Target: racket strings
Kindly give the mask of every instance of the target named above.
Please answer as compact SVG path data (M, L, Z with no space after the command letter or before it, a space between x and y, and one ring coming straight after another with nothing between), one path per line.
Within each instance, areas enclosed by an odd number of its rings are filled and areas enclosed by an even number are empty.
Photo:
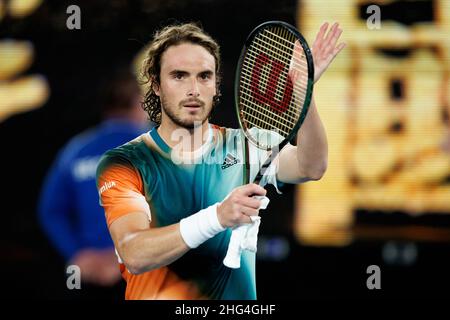
M259 35L266 37L271 40L273 40L273 38L268 37L263 34L266 33L267 33L275 38L276 38L282 41L286 42L287 46L286 46L283 46L287 48L291 45L296 41L296 37L291 33L285 29L277 28L279 34L281 29L281 33L285 36L281 36L276 33L272 32L268 29L266 29L261 33ZM279 45L283 45L278 42L275 44Z
M263 81L261 84L266 87L265 93L273 93L280 101L283 97L284 93L285 92L281 93L280 86L273 87L266 84L270 82L270 70L267 68L261 68L260 73L260 77ZM303 102L306 92L303 88L296 83L292 83L292 90L294 94L295 92L294 98L296 103L294 103L294 108L289 108L286 112L297 118L300 112L297 106L297 102ZM248 63L244 63L242 67L243 71L248 71L242 73L242 77L244 81L242 81L241 87L250 86L252 85L252 80L250 75L252 71L251 67ZM286 87L289 75L286 71L281 73L278 80L278 84L282 84L284 88ZM307 78L300 78L300 84L306 85L307 81ZM294 112L291 111L294 110Z
M284 127L289 130L287 132L294 127L296 123L288 121L288 120L284 118L280 118L280 117L273 113L269 114L267 112L263 112L258 109L260 108L255 108L250 110L254 112L255 113L250 113L246 110L242 110L242 112L249 116L254 118L257 120L261 118L266 118L271 121L273 121ZM243 98L247 103L255 105L255 103L245 98ZM264 122L262 122L262 126L264 126ZM258 114L257 118L255 115Z
M260 70L262 74L266 77L265 80L268 80L268 77L270 77L271 73L270 71L272 71L275 69L275 71L279 71L281 76L282 74L283 76L279 82L281 85L286 86L288 77L290 77L289 73L296 69L295 68L292 70L290 69L282 68L276 65L272 65L272 66L271 70L267 70L269 69L265 66ZM255 55L251 48L247 53L247 55L256 60L258 59L258 55ZM250 73L252 73L252 69L248 63L243 65L243 69L244 68ZM305 77L301 79L302 81L306 80L307 83L307 77ZM306 67L304 70L297 70L300 71L307 72L307 71Z
M272 117L276 119L279 123L283 123L288 127L292 129L295 125L298 118L300 114L299 110L297 110L290 108L283 113L289 113L289 117L280 114L280 113L272 111L272 109L268 108L261 108L259 104L255 100L253 96L248 93L244 91L242 94L241 99L245 102L252 105L255 108L250 108L250 106L245 106L248 107L242 110L250 109L260 114L267 114ZM259 111L264 109L264 112Z
M304 52L300 58L300 59L296 57L293 56L289 58L284 56L279 55L275 52L264 46L264 43L258 43L256 39L255 41L249 49L247 53L248 54L250 53L256 59L259 55L269 53L271 53L273 58L276 59L284 64L289 66L288 70L291 70L290 65L291 67L292 63L298 68L300 68L306 71L308 67Z
M267 48L263 45L268 45L266 44L272 45L272 47L267 49L272 50L270 51L277 53L275 52L281 53L280 57L284 58L286 57L281 55L287 52L287 53L291 53L294 49L296 38L295 40L294 36L292 42L289 42L290 46L286 46L282 44L275 42L275 40L269 37L263 33L259 33L254 39L255 43L262 45L265 49ZM291 58L295 59L295 57L291 54L290 58ZM285 48L284 52L281 48ZM289 62L289 60L285 60L285 62ZM261 39L258 37L265 38ZM268 41L263 40L266 39Z
M287 137L289 133L295 125L295 123L288 121L284 118L280 117L273 113L268 114L267 109L262 111L255 103L248 99L243 97L243 99L247 106L252 105L256 106L258 108L253 108L249 107L242 110L241 111L245 117L247 123L262 129L273 130L275 126L275 128L282 133L283 137Z
M290 108L283 112L291 118L295 120L299 117L302 108L296 108L290 107ZM279 118L285 119L288 117L284 116L280 111L276 112L272 111L272 108L263 108L275 116ZM241 94L246 96L248 100L255 100L255 98L250 93L245 90L242 90ZM295 102L294 105L297 105L297 103L301 103L304 101L304 97L295 95L297 96L293 98ZM260 105L256 103L255 107L260 107ZM245 80L247 81L246 85L250 85L248 81L248 79ZM295 121L291 122L295 124ZM286 119L289 120L291 119Z
M307 66L303 53L299 61L294 55L296 37L292 35L289 31L285 30L279 36L276 32L271 32L266 29L261 33L256 36L244 60L243 67L243 77L244 82L241 88L241 100L245 106L242 110L244 117L250 126L255 126L264 129L269 129L278 128L281 133L286 137L296 124L300 114L297 102L304 100L306 90L300 90L303 88L295 84L291 84L294 95L294 99L291 98L285 111L280 114L275 113L264 105L258 103L249 88L252 84L252 76L258 56L264 54L268 56L273 60L277 60L281 62L286 62L282 68L271 62L271 71L267 68L261 67L258 75L263 81L262 85L266 87L265 94L270 93L273 97L282 98L288 84L289 71L292 61L299 66ZM271 83L270 75L274 72L278 72L278 78L275 84ZM280 39L289 44L289 47L279 42ZM292 100L294 100L297 107L293 105ZM269 35L263 35L264 31ZM284 38L289 35L289 39Z
M250 129L254 127L270 131L274 131L274 130L273 126L267 126L267 122L266 122L260 118L257 118L252 115L247 114L248 118L247 117L246 123L251 125L251 127L246 126L248 127L246 128ZM286 129L282 129L279 125L277 128L276 126L276 131L280 134L285 138L287 136L290 131L286 131L288 130L292 130L288 128Z
M278 55L279 59L286 63L291 63L292 60L298 63L299 63L307 68L307 66L306 59L303 59L299 60L294 56L290 53L291 57L286 57L286 53L289 52L293 52L294 48L292 47L286 47L287 51L275 50L273 50L278 48L271 47L273 48L267 47L267 43L263 39L259 39L258 36L256 36L252 45L261 48L261 51L267 51L274 54L274 55ZM301 56L304 57L304 54Z
M301 55L300 59L296 58L293 52L295 45L296 38L290 33L291 43L290 47L283 46L288 50L277 50L280 52L276 52L270 49L270 47L265 43L261 42L258 38L258 36L263 36L270 40L270 38L261 33L256 36L252 45L249 49L249 54L253 56L253 58L257 58L257 53L265 54L269 52L272 53L271 58L278 61L285 62L285 65L289 65L289 68L282 70L285 76L281 78L282 85L286 85L286 80L289 75L290 67L293 61L298 67L303 67L301 71L307 74L307 61L302 48ZM286 40L267 30L263 31L276 36L280 39ZM279 45L279 43L274 42L271 47L278 49L275 45ZM277 66L272 64L272 68ZM283 30L285 33L289 31ZM252 49L256 49L254 53ZM267 74L267 72L264 73Z
M284 119L289 120L295 120L291 123L295 123L296 119L298 119L299 116L302 108L287 108L284 112L280 112L279 108L275 108L271 107L273 108L264 108L264 110L266 110L271 113L275 117ZM258 104L258 100L251 94L246 90L242 90L242 95L247 97L247 99L253 101L256 105L254 106L260 107L260 104ZM294 99L295 103L292 105L296 105L297 101L299 103L303 102L304 98L299 97L295 96Z
M271 73L267 70L261 70L261 74L260 76L264 82L261 84L266 87L266 92L273 93L279 98L279 100L283 98L282 94L279 88L273 88L265 85L271 80L269 78ZM293 86L292 91L296 94L295 97L301 97L306 95L306 89L303 89L298 83L294 84L293 82ZM251 85L252 80L247 73L243 73L242 76L246 81L243 81L245 85ZM306 86L307 82L307 78L303 78L305 79L301 79L300 85ZM283 79L279 79L279 83L285 86L289 84ZM243 70L250 72L251 71L247 65L243 65Z
M258 38L260 35L268 39L271 39L262 33L256 36L248 52L250 54L256 59L259 53L265 54L269 52L273 54L271 58L278 60L285 63L285 65L289 65L288 72L289 72L292 62L298 67L299 67L307 74L308 65L302 46L301 55L300 59L293 54L294 51L296 38L293 35L292 38L291 47L282 46L288 50L278 50L278 52L271 50L271 47L265 42ZM279 45L279 43L272 43L272 47L276 49L275 45ZM252 50L255 49L255 52ZM278 38L282 39L281 37Z
M269 52L274 54L270 57L278 62L284 63L285 66L289 66L286 72L287 73L292 70L299 69L306 72L308 67L306 59L303 53L300 59L293 57L288 61L284 57L278 56L274 57L275 52ZM246 54L250 56L252 60L256 60L262 56L260 55L265 55L269 50L261 44L255 42L248 50ZM292 64L295 66L291 69Z
M273 50L279 54L280 58L288 58L283 62L289 63L291 59L297 59L292 53L295 47L296 41L301 46L296 37L291 33L285 29L281 29L284 36L282 37L266 29L254 37L254 43L262 45L263 50L268 49L269 51ZM286 41L289 45L284 45L277 40L282 40ZM274 39L275 36L278 39ZM303 46L302 48L302 54L303 52ZM277 29L280 30L280 28Z
M295 125L295 123L286 120L286 118L279 117L272 113L269 114L266 110L259 108L257 104L248 99L243 97L244 103L248 106L241 111L243 115L247 122L254 126L264 129L273 130L275 128L282 132L285 138ZM257 106L255 108L251 106Z
M263 80L261 84L266 87L266 94L270 93L280 99L285 94L280 92L280 86L285 89L288 84L288 77L290 77L289 70L286 66L282 67L276 64L272 64L271 70L266 66L260 70L260 76ZM301 97L305 95L305 92L300 89L298 85L290 83L295 94L294 99L299 101L298 97ZM271 72L278 72L278 85L274 86L266 86L270 81L269 77ZM293 108L294 112L292 112L290 107L287 111L291 115L298 118L299 113L297 108ZM243 69L248 72L252 69L249 63L244 63ZM252 51L253 48L250 48L248 53L252 58L256 58L254 53ZM280 57L281 57L278 53L277 60L281 60ZM250 79L244 76L248 82ZM260 52L262 51L255 48ZM304 81L301 78L300 81ZM293 50L291 48L291 53ZM286 52L283 53L286 55ZM248 85L247 81L246 85Z
M247 117L246 122L252 125L250 128L256 127L256 128L273 131L274 130L272 126L268 126L266 121L265 121L259 117L255 117L255 115L250 113L246 113L244 110L243 112ZM277 132L283 136L283 137L287 137L292 129L291 127L288 127L282 124L280 124L275 128L277 128Z

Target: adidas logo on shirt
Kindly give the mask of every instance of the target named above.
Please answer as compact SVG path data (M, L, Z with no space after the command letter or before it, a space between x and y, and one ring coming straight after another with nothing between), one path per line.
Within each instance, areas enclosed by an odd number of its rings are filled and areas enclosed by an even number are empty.
M240 162L240 160L236 158L232 155L228 153L224 160L224 161L221 167L222 169L223 170Z

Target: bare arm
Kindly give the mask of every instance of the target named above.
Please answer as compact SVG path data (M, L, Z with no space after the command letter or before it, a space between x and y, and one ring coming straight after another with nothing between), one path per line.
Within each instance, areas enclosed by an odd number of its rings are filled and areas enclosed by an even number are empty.
M309 110L304 122L297 135L297 147L289 145L282 150L279 155L279 169L277 173L277 179L283 182L290 183L299 183L311 180L319 180L326 171L328 159L328 145L325 130L320 118L315 102L313 97L310 105ZM336 44L342 32L336 22L327 33L328 25L327 23L323 25L318 33L312 49L314 62L315 74L314 81L317 82L320 77L325 71L339 52L346 46L342 43L336 46Z
M159 228L150 228L149 222L146 214L139 212L129 214L118 219L111 224L109 229L116 248L127 269L134 274L138 274L167 265L176 260L190 249L183 240L180 233L179 223Z
M314 100L313 100L304 122L297 136L297 146L288 145L280 152L279 159L279 169L277 179L286 183L299 183L311 180L319 180L323 175L327 168L328 152L328 147L325 129L320 119Z

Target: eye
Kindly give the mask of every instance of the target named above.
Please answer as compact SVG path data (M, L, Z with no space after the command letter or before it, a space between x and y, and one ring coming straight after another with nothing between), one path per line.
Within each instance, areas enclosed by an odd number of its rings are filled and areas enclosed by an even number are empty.
M207 80L211 79L212 75L213 74L209 72L205 72L200 74L200 78L203 80Z
M175 79L180 80L184 78L184 73L182 72L176 72L174 75L174 77Z

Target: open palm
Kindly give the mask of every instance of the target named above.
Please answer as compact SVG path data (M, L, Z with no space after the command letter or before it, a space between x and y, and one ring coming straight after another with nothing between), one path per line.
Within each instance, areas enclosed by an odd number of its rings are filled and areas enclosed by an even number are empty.
M345 43L341 43L338 45L336 45L339 38L343 30L340 28L338 23L334 23L328 31L329 23L323 23L317 35L312 48L312 52L314 63L314 82L317 82L321 76L329 66L333 60L341 50L345 47Z

